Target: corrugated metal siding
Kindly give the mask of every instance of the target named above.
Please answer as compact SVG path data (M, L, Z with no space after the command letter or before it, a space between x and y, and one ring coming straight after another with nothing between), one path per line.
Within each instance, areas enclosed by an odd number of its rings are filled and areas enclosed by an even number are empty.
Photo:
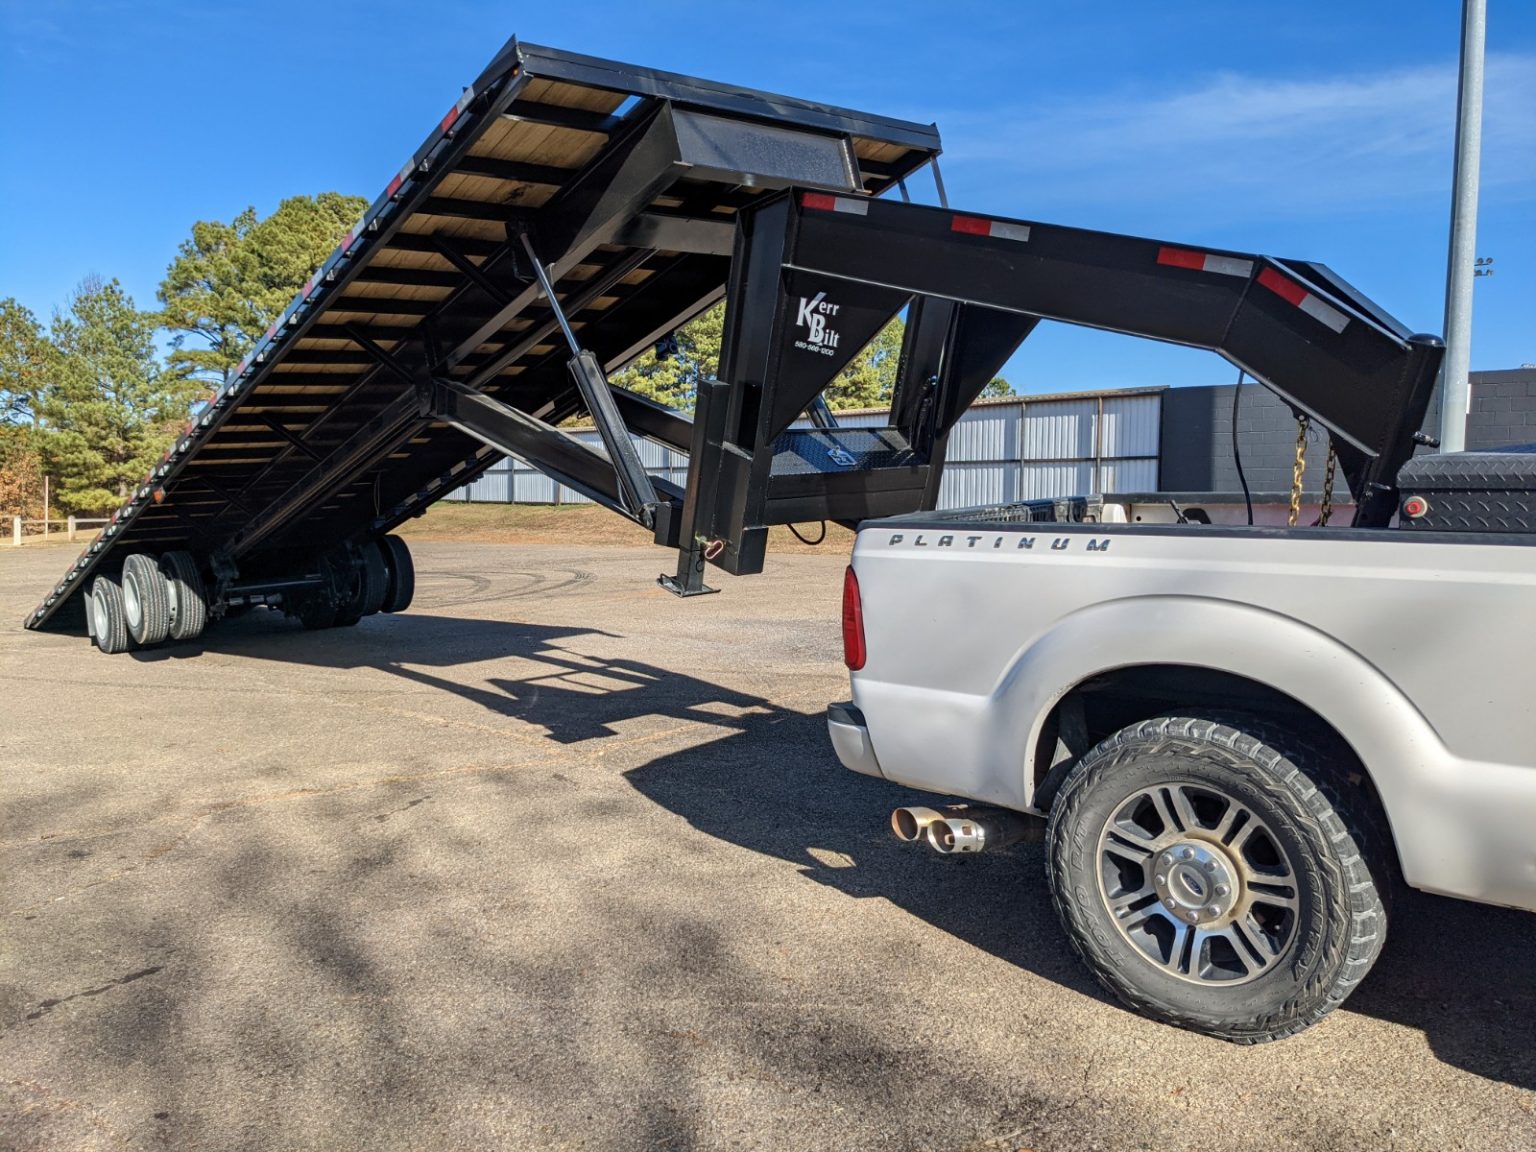
M938 504L942 509L1120 491L1152 491L1157 489L1161 394L1087 394L1036 400L1025 397L1006 403L986 403L969 409L954 428ZM535 503L590 503L585 497L557 484L520 462L507 461L448 497L457 500ZM641 458L650 473L680 486L686 482L687 454L636 438ZM849 427L880 427L888 424L887 412L840 413L839 424ZM602 442L595 430L578 430L573 436L596 446ZM803 419L795 427L813 426Z
M1103 462L1101 466L1101 491L1105 493L1126 492L1155 492L1159 489L1158 459L1132 459Z
M1103 402L1102 455L1107 458L1118 457L1156 457L1159 453L1161 398L1157 395L1106 397Z
M1021 458L1026 461L1052 461L1093 458L1095 449L1095 424L1098 404L1093 400L1061 400L1025 405L1022 417L1022 435Z
M938 504L940 508L961 508L1013 502L1018 499L1021 465L1015 462L981 463L953 462L946 466L941 486Z
M1023 465L1024 473L1019 499L1026 500L1066 497L1091 494L1093 481L1093 463L1063 462L1038 462Z

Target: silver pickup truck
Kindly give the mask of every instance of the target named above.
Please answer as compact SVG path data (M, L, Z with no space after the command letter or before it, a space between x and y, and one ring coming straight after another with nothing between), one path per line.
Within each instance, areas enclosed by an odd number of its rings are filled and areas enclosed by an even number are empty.
M1085 962L1113 993L1148 1016L1238 1042L1263 1042L1301 1031L1341 1003L1372 966L1384 941L1394 882L1446 895L1536 911L1536 533L1522 531L1414 531L1430 503L1412 496L1391 528L1271 528L1189 522L1149 523L1167 507L1081 500L1068 516L1046 504L928 513L864 523L845 583L844 635L853 699L829 709L830 736L844 766L971 804L896 811L896 835L952 852L1004 847L1044 824L1048 881L1066 933Z

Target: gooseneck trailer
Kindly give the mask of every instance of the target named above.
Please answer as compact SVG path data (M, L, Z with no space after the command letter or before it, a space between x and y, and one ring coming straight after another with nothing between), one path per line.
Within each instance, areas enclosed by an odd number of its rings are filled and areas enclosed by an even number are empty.
M944 202L936 128L523 44L512 39L462 95L284 313L25 622L29 628L88 630L103 652L197 636L207 622L252 605L278 608L320 628L408 607L414 582L407 547L391 530L510 454L651 531L678 559L661 584L682 596L704 592L707 566L742 575L761 571L769 525L820 520L846 522L933 509L952 426L1043 318L1215 350L1330 431L1362 526L1384 525L1397 508L1396 471L1411 455L1442 352L1437 339L1414 336L1325 266L957 211ZM608 375L724 297L727 321L718 378L701 385L691 417L609 384ZM907 315L889 428L839 428L821 393L888 321ZM632 439L638 435L690 454L684 486L647 475ZM931 165L940 205L910 203L907 179ZM577 414L594 420L601 449L561 430ZM807 411L816 427L790 428Z

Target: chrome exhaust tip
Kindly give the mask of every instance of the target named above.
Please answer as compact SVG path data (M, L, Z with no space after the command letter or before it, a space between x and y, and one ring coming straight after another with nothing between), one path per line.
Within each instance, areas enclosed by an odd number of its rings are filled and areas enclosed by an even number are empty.
M971 854L1001 849L1030 838L1039 832L1040 821L1006 809L987 809L964 812L931 822L926 826L925 833L929 845L941 854Z
M896 838L905 843L917 842L923 838L924 832L936 822L943 821L948 816L953 814L954 810L941 811L926 807L914 806L897 808L893 811L890 818L891 829Z

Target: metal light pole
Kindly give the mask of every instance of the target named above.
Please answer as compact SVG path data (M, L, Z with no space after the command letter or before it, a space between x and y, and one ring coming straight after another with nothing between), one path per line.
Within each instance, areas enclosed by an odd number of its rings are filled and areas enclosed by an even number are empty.
M1447 284L1445 328L1446 349L1442 372L1440 441L1442 453L1464 451L1467 415L1470 407L1469 373L1483 100L1486 0L1463 0L1463 12L1453 197Z

